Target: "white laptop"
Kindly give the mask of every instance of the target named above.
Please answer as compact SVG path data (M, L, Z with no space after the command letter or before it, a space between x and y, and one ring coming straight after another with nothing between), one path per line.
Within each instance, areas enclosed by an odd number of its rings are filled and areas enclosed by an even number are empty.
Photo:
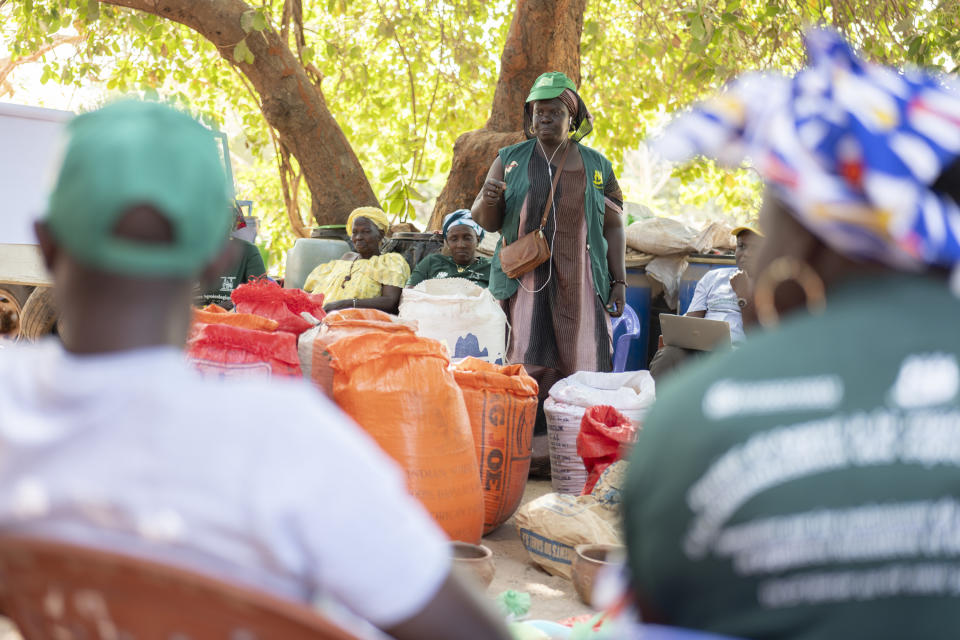
M729 346L731 342L730 329L728 322L689 316L661 313L660 317L661 329L664 345L704 351L709 351L724 346Z

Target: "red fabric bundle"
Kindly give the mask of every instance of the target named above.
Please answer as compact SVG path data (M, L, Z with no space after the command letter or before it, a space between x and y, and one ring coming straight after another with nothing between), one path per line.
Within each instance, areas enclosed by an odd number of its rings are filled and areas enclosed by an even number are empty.
M188 342L187 356L202 373L226 377L258 375L289 377L300 377L301 371L297 351L297 337L289 332L268 332L221 324L205 324L200 327Z
M591 407L584 413L577 438L577 453L582 459L589 475L581 495L589 494L605 469L628 453L630 444L635 443L637 436L637 428L632 421L611 406L605 405Z
M323 296L310 294L302 290L281 288L278 284L266 278L259 278L239 286L232 292L231 297L237 312L257 315L275 320L278 324L278 330L293 333L298 335L313 325L299 315L305 310L321 321L325 315L323 308Z

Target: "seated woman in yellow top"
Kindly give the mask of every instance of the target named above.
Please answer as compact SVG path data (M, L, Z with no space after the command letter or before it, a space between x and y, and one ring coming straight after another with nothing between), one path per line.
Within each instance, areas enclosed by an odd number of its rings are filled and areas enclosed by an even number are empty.
M347 220L346 229L351 238L355 251L346 253L339 259L320 265L311 272L305 281L304 289L314 294L320 293L324 295L324 310L328 312L346 308L372 308L393 314L397 313L402 289L410 274L410 267L402 255L395 253L380 254L380 247L389 223L386 214L381 210L374 207L361 207L354 210Z

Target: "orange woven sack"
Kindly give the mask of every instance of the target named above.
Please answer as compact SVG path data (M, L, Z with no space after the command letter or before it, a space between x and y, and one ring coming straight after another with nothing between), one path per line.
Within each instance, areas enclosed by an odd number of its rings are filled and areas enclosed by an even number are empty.
M511 517L521 502L529 471L534 422L536 417L538 384L526 372L522 365L497 365L470 356L455 366L453 374L462 391L472 428L477 458L480 469L485 510L484 535L489 534Z
M296 337L290 333L278 331L273 332L261 331L221 324L202 324L187 342L187 356L202 374L220 377L276 376L285 377L298 377L302 376L296 349Z
M374 331L413 335L415 330L409 324L398 322L395 317L376 309L347 309L333 312L324 318L321 324L301 334L298 341L298 352L303 375L310 380L329 397L332 397L333 373L330 363L331 356L327 350L327 345L349 335L355 335Z
M193 322L194 326L202 324L222 324L244 328L271 332L277 330L278 324L275 320L252 314L228 312L214 303L202 309L193 309Z
M328 345L334 372L333 399L407 472L409 492L420 500L452 540L479 543L483 527L483 502L470 424L461 392L448 368L449 362L445 347L437 341L408 334L376 331L342 338Z

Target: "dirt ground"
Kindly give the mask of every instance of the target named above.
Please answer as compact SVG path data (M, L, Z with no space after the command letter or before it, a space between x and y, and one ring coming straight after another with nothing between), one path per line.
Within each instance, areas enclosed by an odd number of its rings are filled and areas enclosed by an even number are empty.
M483 540L483 544L490 548L494 557L496 574L486 593L492 598L509 589L530 593L531 599L530 619L538 619L555 621L594 612L581 601L574 590L572 583L564 578L550 575L532 563L526 550L521 542L512 517L507 522ZM552 491L550 480L529 480L524 493L523 504Z

